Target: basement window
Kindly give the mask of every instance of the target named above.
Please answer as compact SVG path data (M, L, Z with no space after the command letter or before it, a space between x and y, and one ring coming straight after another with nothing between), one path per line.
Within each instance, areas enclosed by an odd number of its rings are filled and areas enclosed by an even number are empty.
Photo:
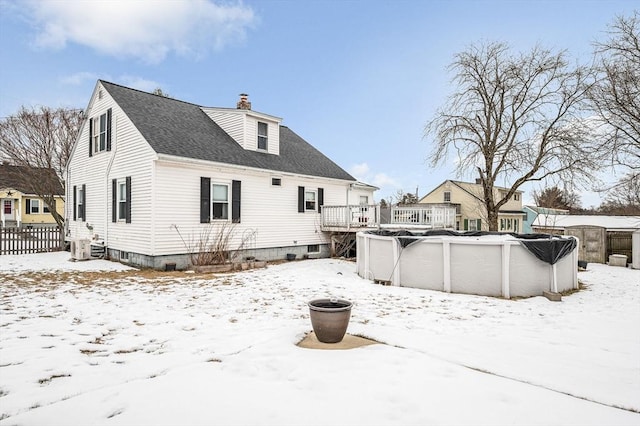
M320 251L320 247L318 244L314 244L312 245L308 245L307 248L307 252L310 253L319 253Z

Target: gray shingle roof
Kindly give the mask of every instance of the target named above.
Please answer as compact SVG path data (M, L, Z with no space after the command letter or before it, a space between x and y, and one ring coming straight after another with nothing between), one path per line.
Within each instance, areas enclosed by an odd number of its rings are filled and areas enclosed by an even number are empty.
M280 126L280 155L276 155L244 149L223 130L197 105L140 91L100 80L100 82L131 120L150 145L157 153L231 164L282 172L355 181L352 176L286 126Z
M13 189L29 195L36 194L38 189L47 189L48 184L48 191L54 195L64 195L64 191L56 174L53 169L21 166L16 166L5 164L0 164L0 188L5 189Z

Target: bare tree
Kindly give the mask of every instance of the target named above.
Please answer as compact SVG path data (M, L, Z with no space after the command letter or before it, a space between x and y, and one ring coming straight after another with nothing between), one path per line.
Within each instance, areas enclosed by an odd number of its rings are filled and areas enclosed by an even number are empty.
M553 186L538 190L534 190L533 194L533 198L537 206L557 209L574 210L579 209L581 204L579 195L566 189L562 189L556 186Z
M8 117L0 121L0 155L4 160L17 167L12 170L19 174L19 179L27 185L34 194L41 198L49 206L51 213L60 227L64 224L64 219L55 209L55 197L58 193L60 188L64 188L63 173L69 159L72 148L83 120L83 114L81 110L73 109L41 107L29 109L22 107L16 115ZM55 171L55 173L43 174L43 169ZM42 175L53 176L53 179L43 179Z
M153 90L152 94L164 97L171 98L171 96L167 93L163 91L160 87L157 87L157 88Z
M618 181L617 185L610 189L607 194L605 201L598 208L599 212L607 214L626 215L640 215L640 174L636 172L626 175Z
M418 200L416 195L412 193L405 193L402 189L398 189L395 195L390 198L392 205L395 199L395 205L406 205L417 204Z
M640 13L636 10L631 17L618 16L609 27L607 40L595 43L596 65L600 77L590 92L590 99L602 125L601 131L605 148L613 154L614 165L620 165L629 169L631 174L637 177L640 173Z
M483 199L490 231L498 230L498 211L524 183L535 181L562 181L574 184L586 183L592 173L599 168L599 156L591 147L589 135L590 127L583 125L579 107L585 98L585 92L590 86L591 76L589 68L570 65L565 52L555 52L536 47L525 53L511 53L509 46L503 43L491 42L473 46L456 56L449 69L455 73L453 81L457 89L425 128L425 136L434 138L434 146L429 156L432 166L443 162L453 150L457 156L457 175L478 174L483 190ZM493 190L495 184L509 189L496 197Z

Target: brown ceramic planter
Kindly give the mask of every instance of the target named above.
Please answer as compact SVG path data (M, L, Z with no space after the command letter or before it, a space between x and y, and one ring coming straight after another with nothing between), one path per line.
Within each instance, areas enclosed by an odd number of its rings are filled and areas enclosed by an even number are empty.
M334 299L317 299L308 302L313 330L318 340L324 343L337 343L342 340L346 332L350 318L352 303L346 300Z

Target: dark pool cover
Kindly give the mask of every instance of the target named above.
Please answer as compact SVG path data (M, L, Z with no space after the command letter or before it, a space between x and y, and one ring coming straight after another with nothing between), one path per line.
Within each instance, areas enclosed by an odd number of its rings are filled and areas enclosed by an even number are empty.
M422 232L413 232L405 230L396 231L380 230L375 231L367 231L367 233L375 235L394 237L398 240L402 248L404 248L419 240L419 237L430 236L449 236L472 237L490 235L510 235L517 239L525 248L539 259L552 265L556 263L575 249L577 243L575 238L570 238L548 234L528 234L504 233L481 231L473 231L461 232L450 230L434 230Z

